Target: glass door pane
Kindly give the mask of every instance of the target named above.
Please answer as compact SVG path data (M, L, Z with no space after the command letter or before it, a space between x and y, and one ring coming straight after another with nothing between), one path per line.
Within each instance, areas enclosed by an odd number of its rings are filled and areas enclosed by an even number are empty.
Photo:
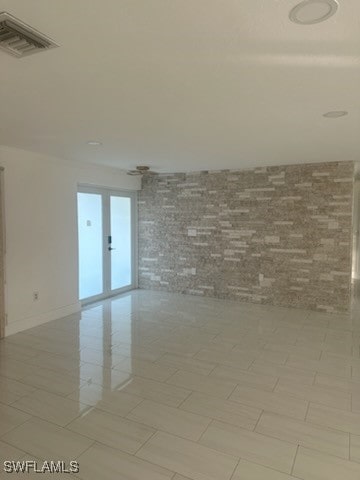
M127 197L110 195L110 211L111 251L111 290L115 290L132 284L132 248L131 215L131 198Z
M83 299L104 293L103 292L103 229L102 206L102 195L90 193L78 193L78 230L79 252L79 298Z

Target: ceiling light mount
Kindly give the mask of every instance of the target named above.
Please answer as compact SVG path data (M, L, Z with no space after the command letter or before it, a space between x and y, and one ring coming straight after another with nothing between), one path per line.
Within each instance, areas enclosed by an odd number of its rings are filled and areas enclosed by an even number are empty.
M147 175L145 176L151 175L149 176L157 175L157 173L151 170L149 166L137 166L135 170L131 170L127 171L127 174L132 176Z
M348 115L348 112L346 111L331 111L324 114L322 115L326 118L337 118L342 117Z
M329 19L331 17L337 12L339 6L336 0L304 0L293 8L290 12L289 16L290 20L297 24L306 25L311 25L319 23Z

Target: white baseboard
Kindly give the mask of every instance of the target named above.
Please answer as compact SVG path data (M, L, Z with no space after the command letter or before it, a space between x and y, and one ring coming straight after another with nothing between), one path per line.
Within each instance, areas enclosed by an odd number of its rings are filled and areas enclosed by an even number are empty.
M48 322L53 320L67 316L81 311L81 302L76 302L76 303L54 310L32 317L27 318L19 321L11 322L5 327L5 337L34 327Z

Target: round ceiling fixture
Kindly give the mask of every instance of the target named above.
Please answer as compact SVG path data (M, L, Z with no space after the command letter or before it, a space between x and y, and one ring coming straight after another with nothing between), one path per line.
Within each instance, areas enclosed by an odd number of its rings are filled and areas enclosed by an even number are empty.
M88 141L87 144L91 146L100 146L103 144L99 141L95 141L91 140L92 141Z
M322 115L326 118L337 118L342 117L348 115L348 112L346 111L331 111L324 114Z
M298 24L305 25L310 25L322 22L328 19L335 14L338 8L338 4L336 0L304 0L293 8L290 12L289 16L290 20Z

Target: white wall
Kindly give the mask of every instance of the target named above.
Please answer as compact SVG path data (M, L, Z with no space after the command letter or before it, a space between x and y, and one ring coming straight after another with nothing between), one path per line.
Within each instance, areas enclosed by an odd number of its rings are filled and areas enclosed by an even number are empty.
M120 170L68 162L21 150L0 146L0 165L4 167L6 246L5 266L6 270L6 309L7 317L6 336L41 323L73 313L80 309L78 298L78 264L77 241L76 196L78 182L121 189L136 190L140 189L140 178L130 177ZM39 291L39 301L33 302L33 291Z

